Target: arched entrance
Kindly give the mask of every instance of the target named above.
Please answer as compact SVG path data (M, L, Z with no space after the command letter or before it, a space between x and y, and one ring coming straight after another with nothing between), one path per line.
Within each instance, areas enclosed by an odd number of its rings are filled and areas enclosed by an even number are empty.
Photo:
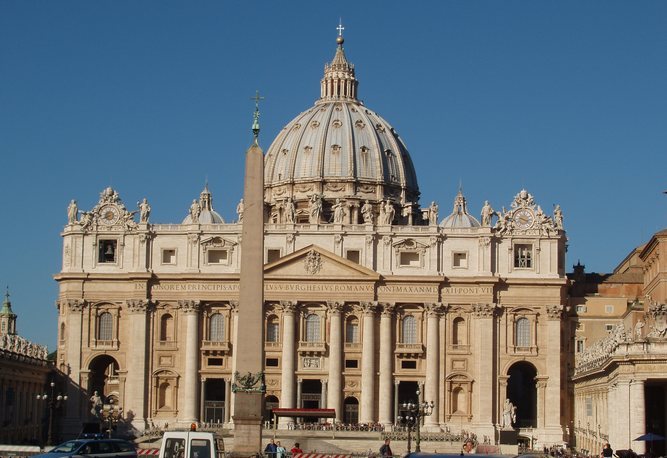
M348 424L358 424L359 406L359 401L354 397L346 397L344 401L343 423Z
M300 408L313 409L318 409L322 407L321 401L322 399L322 384L320 380L307 379L302 381L301 403ZM314 423L318 422L318 418L314 417L305 417L302 422L309 423Z
M118 373L119 369L118 362L112 357L108 355L101 355L94 358L89 365L90 374L89 375L88 390L91 395L95 390L105 400L112 394L118 396L120 388Z
M271 422L273 414L272 415L272 410L279 407L279 399L273 395L269 395L264 398L263 418L264 422Z
M537 372L535 367L531 364L527 362L519 362L512 365L507 372L509 376L506 395L516 408L516 421L515 426L520 428L537 427L537 397L536 380Z

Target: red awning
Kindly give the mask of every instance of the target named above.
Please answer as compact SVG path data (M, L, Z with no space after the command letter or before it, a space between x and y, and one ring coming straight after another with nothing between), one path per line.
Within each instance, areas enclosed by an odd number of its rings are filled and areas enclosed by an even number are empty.
M335 418L335 409L323 409L303 408L299 409L293 408L275 408L271 410L275 416L282 417L303 417L326 418Z

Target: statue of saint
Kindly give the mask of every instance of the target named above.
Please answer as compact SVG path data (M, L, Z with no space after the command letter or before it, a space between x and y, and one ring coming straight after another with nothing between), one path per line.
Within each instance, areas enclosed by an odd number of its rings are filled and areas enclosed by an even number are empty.
M238 221L240 224L243 220L244 206L244 202L243 198L241 198L236 208L236 210L238 217Z
M336 203L334 204L332 208L334 211L333 218L333 222L339 224L344 223L344 219L346 214L345 207L346 205L340 199L336 199Z
M97 416L101 409L103 404L102 399L98 392L99 391L94 391L94 392L90 399L91 406L91 410L90 411L92 415Z
M200 205L195 198L193 201L190 207L190 214L192 222L193 223L198 223L199 221L199 217L201 213L201 209Z
M494 209L491 206L488 201L489 200L486 200L482 209L481 216L482 221L481 222L482 227L488 227L492 224L491 223L492 218L495 213Z
M430 206L428 215L429 219L429 225L437 226L438 222L438 205L433 201L432 201Z
M309 222L312 224L318 224L320 221L320 217L322 209L322 201L321 196L317 194L313 194L310 198L309 217Z
M554 209L554 221L556 228L557 229L562 230L563 228L563 214L560 205L557 204Z
M296 211L294 203L291 197L289 198L288 198L285 204L285 208L284 217L285 223L292 224L295 222L295 215Z
M71 200L70 205L69 203L67 212L68 218L68 224L77 224L78 222L78 208L76 200Z
M385 224L390 225L392 224L395 216L395 209L391 201L387 200L385 206Z
M144 199L142 201L138 203L138 205L140 212L140 223L148 223L149 215L150 217L151 208L149 204L148 203L146 198L142 198Z
M502 421L502 429L512 429L512 425L516 420L516 408L510 400L509 398L506 398L503 406Z
M374 220L373 208L369 201L370 200L365 200L365 202L361 209L362 219L363 217L363 222L366 224L373 224Z

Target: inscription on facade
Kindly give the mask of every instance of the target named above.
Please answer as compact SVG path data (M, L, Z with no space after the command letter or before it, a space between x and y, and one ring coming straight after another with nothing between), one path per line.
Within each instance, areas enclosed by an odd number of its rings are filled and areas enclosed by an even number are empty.
M265 283L265 292L326 292L337 293L353 292L373 293L374 289L373 284L364 284L360 285L350 284L320 284L298 283ZM169 283L152 285L152 292L161 292L165 291L176 292L195 292L218 291L239 292L239 287L238 283L211 283L189 282L184 282L180 283ZM138 283L134 285L136 290L143 290L144 286Z
M446 287L442 288L442 295L474 295L493 294L493 287L489 286L454 286L452 287Z
M153 285L151 289L155 292L162 291L188 291L186 292L195 291L230 291L239 292L239 285L236 283L206 283L188 282L186 283L170 283ZM135 284L135 289L141 290L145 287L139 283Z
M396 294L407 293L412 294L416 293L437 294L438 290L436 285L383 285L378 288L378 294L387 293Z

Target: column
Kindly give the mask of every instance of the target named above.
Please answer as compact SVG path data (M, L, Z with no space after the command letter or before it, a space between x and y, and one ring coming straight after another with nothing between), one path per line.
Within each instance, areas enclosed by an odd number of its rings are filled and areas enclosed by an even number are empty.
M397 407L397 400L398 390L395 390L393 398L394 409L392 409L393 367L393 361L394 339L392 339L392 318L396 304L381 303L380 333L379 380L379 422L386 427L392 424L392 419L396 417L395 410Z
M63 313L65 307L66 333L67 331L66 347L65 351L66 357L65 361L68 373L73 375L72 383L67 384L68 405L67 412L67 420L65 421L69 426L80 425L80 419L87 419L90 415L88 401L90 395L81 392L80 387L87 391L89 388L87 379L85 383L81 376L82 369L81 365L83 336L84 330L82 313L87 304L81 299L67 299L58 302L59 309L59 313Z
M546 397L546 392L548 376L537 376L536 379L537 401L536 411L537 419L537 428L543 430L545 427ZM543 438L540 439L544 440Z
M282 349L281 395L279 400L281 408L292 408L296 407L295 400L295 375L296 369L295 365L296 345L296 338L295 333L296 325L295 321L296 303L289 301L281 301L281 305L283 324ZM280 417L279 422L280 425L287 425L293 421L290 417Z
M179 300L178 304L184 315L185 319L185 349L184 356L185 362L182 391L179 390L179 405L183 407L179 414L179 421L185 423L190 423L197 420L197 393L199 357L199 339L198 330L200 302L193 300Z
M230 415L232 403L231 402L231 379L225 379L225 398L224 419L224 423L229 425L230 421Z
M633 439L647 432L646 430L645 417L645 386L643 380L633 380L630 382L629 393L629 407L630 433L630 439ZM646 443L644 442L632 442L631 447L637 454L644 454Z
M199 391L200 395L199 418L201 422L205 420L205 402L206 394L205 385L206 379L202 378L200 381L200 387Z
M484 435L494 437L495 431L493 424L494 371L489 366L489 361L496 361L494 350L496 339L494 328L494 316L497 308L496 304L473 304L474 326L474 351L478 356L474 362L474 375L477 382L473 399L474 405L473 415L476 420L477 436Z
M131 317L129 321L130 327L129 345L132 350L132 357L128 359L125 389L125 396L123 408L125 412L132 411L134 415L132 425L142 432L147 426L146 419L147 415L146 404L146 389L150 383L147 371L146 357L147 353L147 314L149 303L145 300L126 300L126 307L127 311Z
M328 380L326 379L321 379L321 397L320 404L319 408L323 409L327 408L327 386Z
M297 403L296 407L298 408L302 408L302 381L303 380L299 379L297 381Z
M425 417L425 422L426 430L432 431L439 430L438 426L439 410L439 402L438 393L439 379L438 375L439 371L439 315L442 304L436 303L427 303L423 305L427 323L426 350L426 371L424 395L424 400L430 404L431 400L434 404L432 415Z
M547 306L546 339L546 373L547 379L545 391L545 404L544 421L545 435L542 439L548 443L554 443L562 439L563 435L563 431L560 424L561 412L561 385L560 381L561 363L561 319L564 306L557 304Z
M399 386L400 382L396 380L394 382L394 418L394 425L396 422L396 420L399 414L399 400L398 396L399 392Z
M373 302L362 302L360 305L362 311L363 323L362 348L362 358L361 367L362 371L361 378L361 385L363 388L361 392L360 413L359 418L359 423L370 423L374 421L375 377L375 366L374 362L375 344L374 336L375 318L375 312L377 308L377 304Z
M327 407L335 409L336 413L335 421L342 421L342 394L343 392L342 379L343 366L342 368L343 352L342 323L342 317L343 303L331 301L327 303L329 316L330 330L329 353L329 369L328 378L330 385L327 390L327 396L326 401Z

